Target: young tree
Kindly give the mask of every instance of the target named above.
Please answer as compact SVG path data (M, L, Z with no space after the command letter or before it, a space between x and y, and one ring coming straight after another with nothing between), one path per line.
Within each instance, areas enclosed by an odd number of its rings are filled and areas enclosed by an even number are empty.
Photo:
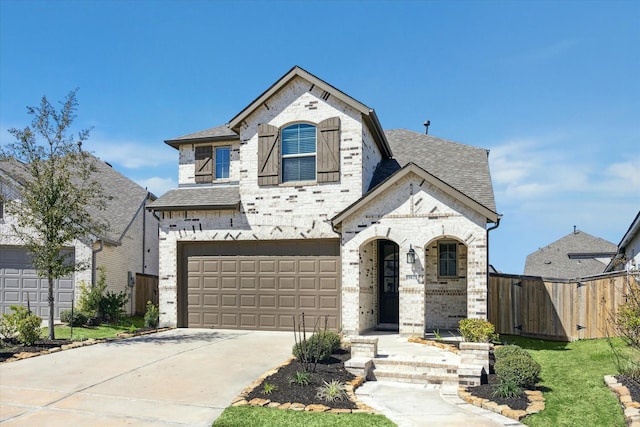
M101 184L92 176L96 169L93 156L82 150L82 144L89 137L89 129L81 130L75 135L71 129L77 107L76 90L70 92L58 111L44 96L38 107L27 107L28 114L32 116L31 126L20 129L13 128L8 131L15 137L15 141L0 149L0 158L20 162L25 172L16 200L5 200L5 211L15 219L11 229L31 253L33 263L40 276L48 278L49 327L49 339L55 339L54 328L54 302L53 285L55 280L88 267L87 263L66 258L61 250L79 240L87 240L105 230L105 226L97 221L91 213L104 208L104 200Z

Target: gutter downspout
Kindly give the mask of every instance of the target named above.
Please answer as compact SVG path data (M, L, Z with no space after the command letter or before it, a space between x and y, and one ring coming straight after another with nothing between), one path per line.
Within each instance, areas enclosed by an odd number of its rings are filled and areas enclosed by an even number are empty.
M104 248L104 244L102 239L98 240L98 241L100 245L98 249L92 249L92 270L91 283L92 287L95 286L96 282L97 260L97 253L101 252Z
M486 230L487 249L486 258L486 263L487 285L487 321L489 318L489 309L490 307L488 302L489 294L490 267L489 258L489 248L490 250L489 243L490 239L489 238L489 232L499 227L502 215L498 214L497 222Z

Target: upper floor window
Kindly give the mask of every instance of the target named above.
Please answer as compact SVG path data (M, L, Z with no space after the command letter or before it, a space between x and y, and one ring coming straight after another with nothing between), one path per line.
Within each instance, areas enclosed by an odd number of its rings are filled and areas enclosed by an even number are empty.
M438 276L443 277L457 277L457 243L453 242L442 242L438 244Z
M222 179L229 178L230 158L230 147L226 146L227 147L215 147L215 179Z
M309 124L300 123L292 125L282 129L282 182L299 181L312 181L316 180L316 127Z
M225 179L229 178L230 157L230 147L226 146L217 147L207 146L197 146L195 149L195 183L209 183L216 179Z

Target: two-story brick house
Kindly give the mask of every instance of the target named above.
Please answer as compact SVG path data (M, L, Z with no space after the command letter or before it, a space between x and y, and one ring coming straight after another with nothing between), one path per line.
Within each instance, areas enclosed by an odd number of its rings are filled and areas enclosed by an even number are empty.
M179 186L149 205L160 217L160 306L162 326L292 330L293 316L304 312L308 322L327 317L330 326L353 334L379 327L399 329L401 334L418 334L434 328L455 328L462 317L486 317L488 224L498 224L486 150L464 145L405 130L383 131L375 111L299 67L294 67L226 124L166 141L179 151Z

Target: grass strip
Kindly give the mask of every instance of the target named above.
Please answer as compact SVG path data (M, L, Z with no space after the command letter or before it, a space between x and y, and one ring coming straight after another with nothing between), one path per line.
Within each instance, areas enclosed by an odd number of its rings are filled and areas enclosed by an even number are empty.
M622 427L626 425L622 411L617 399L604 383L603 376L618 374L611 349L606 339L582 340L567 343L526 338L515 336L501 336L502 340L512 344L516 344L529 351L532 356L542 367L540 386L543 390L545 401L545 410L540 413L532 415L523 420L524 424L535 427L540 426L618 426ZM618 346L623 346L622 341L617 339L613 342Z
M382 415L378 415L362 413L341 414L323 413L316 413L250 406L240 406L238 407L228 407L213 424L214 427L244 427L248 426L257 427L298 427L302 426L309 427L392 427L397 425Z

